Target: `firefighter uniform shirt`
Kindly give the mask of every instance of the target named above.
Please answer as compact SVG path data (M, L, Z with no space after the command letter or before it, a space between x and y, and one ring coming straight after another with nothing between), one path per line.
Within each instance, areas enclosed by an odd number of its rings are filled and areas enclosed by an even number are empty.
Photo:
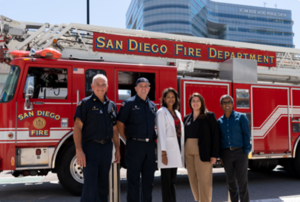
M111 101L105 96L105 100L103 104L98 98L98 97L93 94L90 96L85 98L80 102L78 104L74 118L78 118L82 121L83 125L82 132L82 143L92 140L102 140L114 137L113 136L113 126L116 125L116 107L115 103Z
M157 109L156 105L147 97L145 101L141 99L137 94L123 102L119 111L118 116L118 120L126 125L125 130L126 137L145 139L148 138L156 138L154 126L155 126L155 120Z

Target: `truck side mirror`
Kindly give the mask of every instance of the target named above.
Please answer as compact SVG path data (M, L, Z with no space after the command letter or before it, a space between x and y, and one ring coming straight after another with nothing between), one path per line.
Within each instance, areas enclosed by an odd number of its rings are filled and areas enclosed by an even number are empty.
M25 97L24 110L32 110L33 108L33 106L29 99L33 97L34 93L34 76L31 76L27 78L25 88Z

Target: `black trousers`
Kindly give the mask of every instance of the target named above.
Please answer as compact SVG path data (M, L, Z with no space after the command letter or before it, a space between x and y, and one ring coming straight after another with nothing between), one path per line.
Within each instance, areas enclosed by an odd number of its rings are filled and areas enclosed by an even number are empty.
M83 150L85 154L86 158L86 167L83 168L84 182L81 198L81 202L108 202L109 188L109 171L111 166L112 160L112 154L113 146L111 141L105 144L101 144L90 141L83 144Z
M164 168L166 169L161 169L161 179L162 197L162 201L165 202L176 202L176 182L177 172L177 168Z
M228 189L229 189L231 201L234 202L238 202L239 200L239 195L240 197L240 201L243 202L248 202L250 201L249 197L248 184L248 156L249 155L244 152L243 148L240 148L235 150L223 149L221 151L221 159L222 159L226 175Z
M126 143L125 158L125 162L127 169L127 202L152 202L152 192L154 180L154 174L156 167L155 160L156 162L155 145L155 141L145 142L137 141L128 139ZM142 179L141 185L143 186L140 187L140 175ZM141 196L140 194L140 190L141 188Z

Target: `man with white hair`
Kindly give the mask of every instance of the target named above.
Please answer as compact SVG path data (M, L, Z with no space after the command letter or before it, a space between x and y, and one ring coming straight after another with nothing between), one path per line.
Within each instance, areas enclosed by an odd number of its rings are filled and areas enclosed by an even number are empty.
M119 137L116 125L116 113L117 109L115 103L109 100L106 95L108 84L106 76L102 74L98 74L93 77L93 80L91 86L93 93L92 95L81 100L78 104L74 118L75 119L74 128L74 133L73 137L75 142L77 163L78 164L83 167L84 182L82 194L81 198L81 202L108 202L109 184L109 172L112 160L112 148L113 150L112 139L116 150L114 163L118 163L120 160L119 143Z

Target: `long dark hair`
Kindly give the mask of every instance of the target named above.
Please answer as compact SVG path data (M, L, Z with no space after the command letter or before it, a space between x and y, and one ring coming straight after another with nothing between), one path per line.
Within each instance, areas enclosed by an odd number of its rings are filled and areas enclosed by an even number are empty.
M189 106L192 111L193 109L191 105L191 102L194 97L198 97L201 103L200 112L199 116L197 117L200 118L205 118L206 115L208 111L207 107L206 109L205 101L202 95L198 93L194 93L190 96L189 101Z
M162 106L166 107L167 109L167 105L165 101L164 100L169 92L172 92L175 96L175 103L173 105L173 110L177 110L179 107L179 103L178 92L174 89L170 87L171 88L166 88L162 93L162 99L161 97Z

